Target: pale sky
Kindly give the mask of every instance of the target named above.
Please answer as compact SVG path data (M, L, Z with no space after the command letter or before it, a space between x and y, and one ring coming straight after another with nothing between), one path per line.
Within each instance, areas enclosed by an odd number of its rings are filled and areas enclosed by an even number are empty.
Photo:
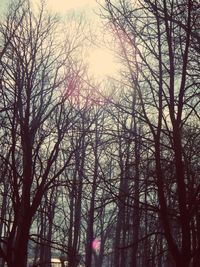
M97 15L99 12L99 6L96 0L46 0L47 7L52 11L58 13L63 17L67 16L71 12L78 15L82 13L84 14L84 19L90 23L93 27L94 33L100 36L102 34L100 28L101 30L101 22L99 16ZM89 70L92 75L99 79L103 79L107 76L112 76L116 74L119 67L116 62L113 52L106 48L106 44L101 43L97 42L99 43L88 49L88 52L85 60L89 63ZM6 0L0 0L0 11L2 11L4 6L10 1ZM40 2L40 0L33 0L33 4ZM101 2L104 0L97 0Z
M97 15L99 12L99 6L96 0L46 0L47 5L50 10L58 13L63 16L67 16L68 12L73 12L76 14L84 13L84 19L93 25L95 25L95 29L93 29L97 35L101 35L100 31L101 27L101 22L99 16ZM99 44L89 49L88 50L86 61L89 63L89 69L90 73L96 77L96 78L103 79L107 76L112 76L116 74L119 67L114 56L114 53L107 48L105 43L105 45L97 43ZM39 1L41 0L34 0Z
M52 10L59 12L65 12L66 10L75 9L86 8L88 7L89 9L97 7L97 4L95 0L47 0L48 5L50 6Z

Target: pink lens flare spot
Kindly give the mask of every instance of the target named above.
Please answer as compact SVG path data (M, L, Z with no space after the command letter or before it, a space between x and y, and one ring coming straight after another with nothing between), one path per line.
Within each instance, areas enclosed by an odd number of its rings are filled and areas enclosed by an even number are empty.
M98 239L94 239L92 243L92 247L94 251L98 251L100 249L101 241Z

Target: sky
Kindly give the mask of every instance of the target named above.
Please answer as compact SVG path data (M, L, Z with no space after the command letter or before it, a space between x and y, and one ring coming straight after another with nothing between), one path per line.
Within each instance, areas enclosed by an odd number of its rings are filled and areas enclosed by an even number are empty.
M100 7L96 0L46 0L48 6L50 10L57 12L63 16L67 16L68 12L73 12L76 14L84 13L84 18L92 25L95 25L95 29L93 29L97 35L101 36L102 32L102 23L98 15ZM88 51L86 60L89 64L89 72L97 78L103 79L107 76L112 76L116 74L118 67L114 54L110 49L106 48L106 44L100 43L99 42L95 45L94 43L93 47L90 47Z
M46 0L47 7L52 11L60 14L64 18L68 16L72 12L76 15L83 14L85 20L92 25L93 29L92 29L99 38L100 42L99 41L93 44L93 46L89 47L86 56L85 60L89 65L89 71L91 75L98 79L103 79L109 76L113 76L117 73L118 67L113 51L109 50L107 44L101 41L102 27L102 23L98 15L99 13L100 7L96 0ZM2 11L8 2L8 0L0 0L0 11ZM33 0L34 3L40 2L40 0ZM97 0L101 2L104 0Z
M78 9L83 8L83 9L87 8L89 9L94 8L98 5L97 4L95 0L47 0L48 5L55 11L60 12L65 12L66 10L75 9L75 10Z

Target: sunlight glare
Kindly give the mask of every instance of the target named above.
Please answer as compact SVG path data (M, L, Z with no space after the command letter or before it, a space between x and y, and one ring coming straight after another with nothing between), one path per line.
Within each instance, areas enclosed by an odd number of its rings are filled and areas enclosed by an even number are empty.
M86 48L87 52L84 61L88 63L89 72L93 77L103 79L107 76L115 76L117 73L119 68L119 64L117 64L115 59L114 52L103 46L99 45L100 46ZM93 21L93 25L95 29L97 36L101 35L100 30L101 24L99 18L95 12L93 12L98 6L96 0L46 0L46 2L48 9L59 14L64 17L65 16L72 11L78 15L83 11L86 17L86 22L87 20L90 24L90 20ZM33 3L39 4L40 0L35 0Z
M110 76L114 75L117 71L117 64L116 64L114 55L112 52L105 48L94 48L96 49L92 49L91 52L88 53L88 60L90 72L95 76L102 77L107 75Z

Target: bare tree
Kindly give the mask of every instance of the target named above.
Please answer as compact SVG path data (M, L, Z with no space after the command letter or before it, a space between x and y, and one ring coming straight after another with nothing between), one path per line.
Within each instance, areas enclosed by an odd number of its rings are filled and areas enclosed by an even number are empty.
M151 131L154 149L157 194L159 203L159 214L167 243L174 262L178 266L188 266L199 250L199 246L192 246L192 231L194 224L192 226L192 219L195 214L194 209L198 202L199 182L195 189L191 192L188 186L191 180L191 175L186 173L187 163L184 159L185 150L183 133L188 123L192 120L199 120L198 112L199 108L199 99L197 91L199 81L198 60L193 57L199 58L197 46L194 47L193 38L196 38L198 34L197 27L199 12L196 1L183 1L179 3L172 1L139 1L132 5L130 1L121 1L117 4L109 0L105 2L105 7L114 32L119 39L124 62L129 72L129 80L137 91L142 111L136 110L136 113L142 115L141 119L146 123ZM166 165L163 160L167 152L172 158L171 163L173 167L173 174L170 175L173 180L173 187L170 188L170 197L167 189L169 181L166 178ZM193 202L189 201L189 194L193 194ZM137 55L133 62L132 50ZM139 80L135 73L136 69L139 73ZM168 149L163 149L166 145ZM170 204L172 199L173 206Z
M8 165L10 192L9 192L12 202L12 220L11 229L8 229L6 240L1 239L1 244L0 255L6 261L8 266L26 266L27 258L27 247L29 239L29 233L33 218L38 208L45 193L59 177L68 165L74 152L70 145L66 141L66 137L72 124L76 123L77 114L67 97L62 94L63 90L69 90L67 81L68 77L67 75L72 68L73 64L72 56L74 48L69 41L61 43L56 38L56 33L58 30L58 19L45 13L43 4L35 14L29 1L24 1L15 11L14 16L8 17L6 24L1 26L1 31L3 43L7 45L1 59L1 71L2 75L1 92L1 105L6 108L3 114L6 123L1 125L3 128L1 133L7 133L7 146L10 151L8 158L1 154L2 161Z

